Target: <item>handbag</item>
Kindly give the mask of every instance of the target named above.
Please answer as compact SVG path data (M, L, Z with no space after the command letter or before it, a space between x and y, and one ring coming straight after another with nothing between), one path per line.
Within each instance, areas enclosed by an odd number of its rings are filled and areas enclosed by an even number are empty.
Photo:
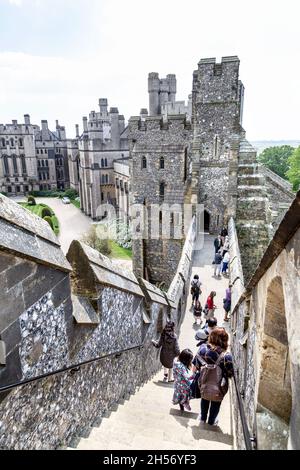
M199 387L198 383L200 376L200 371L196 372L196 373L192 383L191 382L190 389L190 398L197 399L201 398L200 390Z

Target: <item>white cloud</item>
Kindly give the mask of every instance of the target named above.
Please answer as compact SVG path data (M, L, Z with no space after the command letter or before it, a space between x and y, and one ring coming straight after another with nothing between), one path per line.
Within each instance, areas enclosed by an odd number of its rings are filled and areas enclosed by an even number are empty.
M238 54L241 60L240 77L246 87L244 124L249 139L299 139L299 118L300 101L298 78L300 74L298 26L300 3L293 0L286 0L284 9L281 0L272 0L244 2L241 10L239 0L216 0L210 3L200 0L190 0L182 7L182 0L153 0L147 4L138 0L100 0L90 1L89 19L85 18L76 36L78 43L88 35L88 43L81 57L75 43L70 50L65 50L63 40L61 44L60 57L41 57L23 53L0 52L0 89L5 92L0 95L0 121L22 118L23 113L29 112L36 122L45 118L53 122L58 118L66 125L68 132L72 136L74 124L92 109L96 109L98 97L107 97L111 106L117 106L126 118L139 113L140 108L148 106L147 85L147 73L153 71L159 72L162 77L168 73L176 73L178 81L178 99L186 99L192 88L192 74L200 58ZM63 0L61 14L66 16L66 22L72 23L72 7ZM55 39L41 36L40 41L48 46Z
M18 6L21 6L23 4L23 0L8 0L10 4Z

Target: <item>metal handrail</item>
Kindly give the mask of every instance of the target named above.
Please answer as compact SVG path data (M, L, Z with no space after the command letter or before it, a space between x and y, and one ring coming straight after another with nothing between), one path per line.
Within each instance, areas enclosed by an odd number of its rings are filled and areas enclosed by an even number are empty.
M256 441L256 440L255 436L251 437L247 422L246 416L242 399L237 383L235 373L233 373L233 377L237 399L239 412L242 425L244 440L246 448L246 450L254 450L253 445Z
M25 380L21 382L17 382L0 388L0 394L16 388L26 385L30 383L36 382L46 378L60 374L68 371L72 371L77 372L80 368L82 366L86 365L114 356L118 359L122 354L132 350L141 349L144 347L144 342L139 345L125 349L120 351L116 351L102 356L79 363L54 371L38 376Z

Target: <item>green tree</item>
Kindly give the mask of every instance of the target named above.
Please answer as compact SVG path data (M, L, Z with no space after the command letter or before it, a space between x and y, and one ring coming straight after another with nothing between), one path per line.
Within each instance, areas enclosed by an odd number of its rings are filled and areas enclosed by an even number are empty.
M266 148L258 157L258 161L265 166L281 177L287 179L286 175L289 168L288 158L293 154L294 148L288 145L282 145L284 146L272 147Z
M294 151L288 160L289 168L289 169L286 174L287 178L288 177L289 181L293 186L293 190L296 191L300 188L300 146L296 149L294 149Z

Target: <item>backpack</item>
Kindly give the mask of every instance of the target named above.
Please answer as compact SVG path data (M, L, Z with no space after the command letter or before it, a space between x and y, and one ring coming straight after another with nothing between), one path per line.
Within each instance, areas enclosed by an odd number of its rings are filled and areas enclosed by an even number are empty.
M202 357L201 360L201 367L199 381L198 383L201 395L201 399L202 398L208 401L221 402L226 394L228 390L228 380L223 376L223 372L220 366L221 361L224 359L225 353L221 353L218 358L215 364L207 364Z
M201 294L201 290L199 285L198 282L200 281L196 280L198 281L194 281L193 279L191 288L191 292L192 296L194 294Z

